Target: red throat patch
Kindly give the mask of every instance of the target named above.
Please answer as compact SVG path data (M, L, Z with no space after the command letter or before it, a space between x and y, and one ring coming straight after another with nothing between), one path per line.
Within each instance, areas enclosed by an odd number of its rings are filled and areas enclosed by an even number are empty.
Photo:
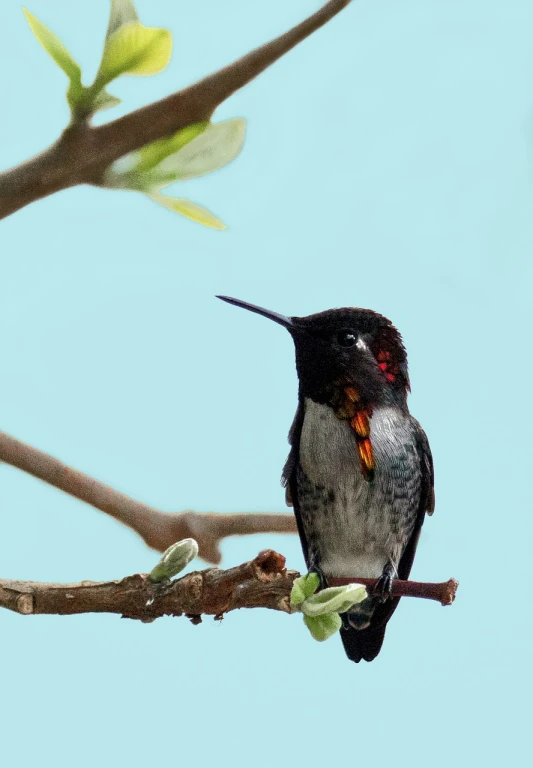
M377 356L378 364L379 368L384 374L387 380L392 383L395 381L396 377L400 372L400 366L392 361L391 353L387 351L380 351Z

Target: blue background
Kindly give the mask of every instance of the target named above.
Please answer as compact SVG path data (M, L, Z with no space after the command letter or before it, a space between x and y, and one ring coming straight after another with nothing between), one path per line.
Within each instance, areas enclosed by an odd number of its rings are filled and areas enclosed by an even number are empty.
M454 576L462 582L454 607L405 599L389 627L383 652L373 664L349 665L336 638L319 645L306 632L299 617L258 610L230 614L222 623L164 619L147 626L112 616L34 617L2 612L1 749L5 766L177 765L280 766L332 764L423 767L523 764L529 751L531 664L531 318L533 222L533 5L525 0L368 0L357 2L218 109L215 120L243 116L249 121L244 151L234 163L211 176L182 184L177 193L206 206L230 225L226 232L210 231L158 207L138 194L74 188L27 207L1 223L0 290L2 428L146 503L168 510L285 511L279 476L287 452L286 435L297 400L292 344L281 328L216 301L213 294L222 292L296 316L342 305L369 307L388 315L403 333L410 357L412 410L429 434L436 466L437 512L425 525L412 577L433 582ZM106 516L5 465L0 469L1 569L3 577L63 581L112 579L151 568L158 558L135 535ZM110 88L125 104L98 119L108 119L185 86L283 31L318 8L316 0L137 2L142 22L174 32L174 55L166 72L154 78L123 78ZM6 168L34 154L55 139L67 121L65 78L30 34L17 1L0 4L3 118L0 122L0 164ZM81 63L88 83L97 67L109 4L31 0L29 8L61 37ZM270 545L286 554L290 567L304 567L296 537L260 536L225 541L223 566L238 564Z

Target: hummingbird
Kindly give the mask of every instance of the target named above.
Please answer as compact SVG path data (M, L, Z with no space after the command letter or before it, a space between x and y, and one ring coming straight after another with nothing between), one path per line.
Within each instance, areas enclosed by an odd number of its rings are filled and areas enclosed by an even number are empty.
M376 578L374 591L342 616L341 638L348 658L355 662L372 661L381 650L388 622L400 601L390 596L393 579L408 580L425 515L434 511L434 477L432 456L427 436L418 421L409 412L407 399L410 388L406 352L400 333L386 317L370 309L352 308L333 309L302 317L288 317L230 297L218 296L221 300L266 317L287 329L294 341L298 382L298 406L289 434L290 452L281 475L288 505L293 507L307 570L318 573L322 588L333 578Z

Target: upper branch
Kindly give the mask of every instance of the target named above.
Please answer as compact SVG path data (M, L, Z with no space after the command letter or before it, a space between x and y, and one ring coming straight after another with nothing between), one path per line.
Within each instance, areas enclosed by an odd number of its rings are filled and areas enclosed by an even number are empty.
M209 119L218 105L340 12L352 0L330 0L317 12L284 34L249 53L240 59L183 90L97 128L86 124L73 125L66 130L55 144L36 157L21 165L0 174L0 218L4 218L30 203L60 190L83 183L99 184L106 168L120 157L196 122Z

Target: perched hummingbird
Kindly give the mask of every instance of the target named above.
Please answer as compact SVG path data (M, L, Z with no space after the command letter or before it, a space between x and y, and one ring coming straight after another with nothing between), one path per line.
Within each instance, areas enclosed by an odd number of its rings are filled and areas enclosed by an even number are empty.
M381 649L387 624L400 599L389 597L393 578L408 579L425 514L434 510L433 463L427 436L416 419L409 413L407 402L409 383L406 352L400 334L387 318L371 310L356 308L333 309L304 317L287 317L229 297L219 296L222 300L261 315L285 327L294 339L299 386L298 407L289 435L290 451L282 476L288 506L293 506L307 568L318 573L324 587L330 578L378 578L378 585L371 595L343 615L342 640L349 659L372 661Z

